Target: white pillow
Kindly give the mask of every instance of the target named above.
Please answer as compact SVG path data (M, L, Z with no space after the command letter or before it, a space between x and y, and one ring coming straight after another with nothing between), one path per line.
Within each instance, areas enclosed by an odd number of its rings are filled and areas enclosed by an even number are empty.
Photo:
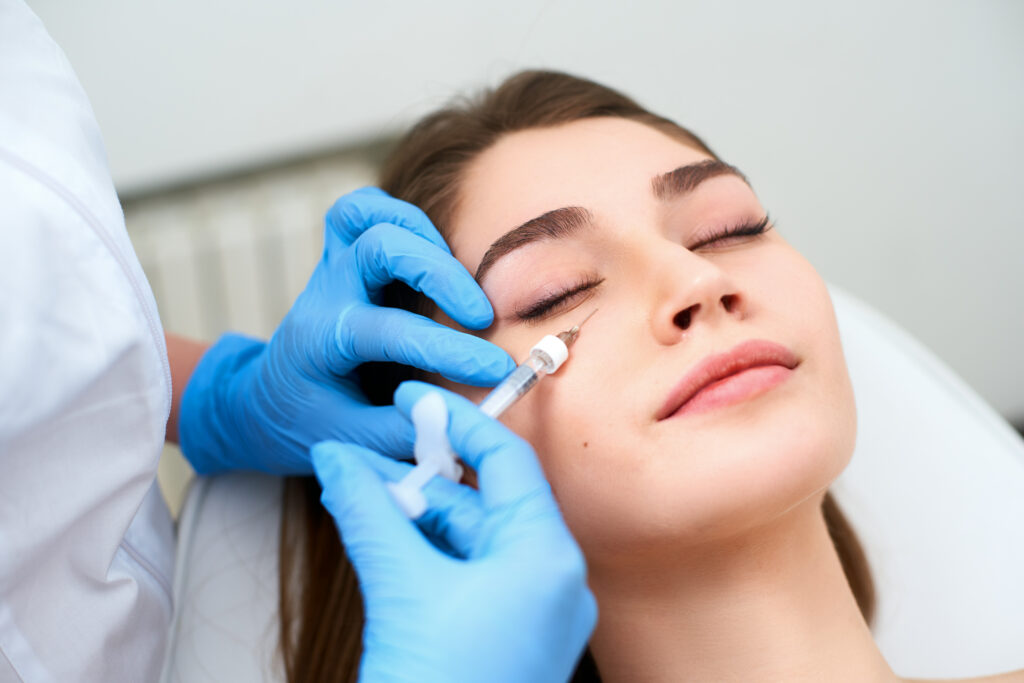
M268 475L242 473L195 479L191 486L179 520L179 540L174 584L175 614L170 633L167 658L161 680L179 683L253 683L285 680L278 649L278 559L282 480Z
M897 674L918 677L961 677L1024 668L1024 442L1010 426L928 350L882 316L848 294L831 287L858 408L858 440L852 462L833 486L834 495L864 544L879 596L874 632L881 651Z

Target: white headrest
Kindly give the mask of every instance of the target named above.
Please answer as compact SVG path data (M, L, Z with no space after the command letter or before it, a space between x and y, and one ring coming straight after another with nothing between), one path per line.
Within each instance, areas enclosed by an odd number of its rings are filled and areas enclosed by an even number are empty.
M858 439L853 460L831 490L865 546L879 597L874 633L885 658L899 675L921 677L959 677L1024 668L1024 442L1011 427L929 351L903 331L848 294L831 287L858 409Z
M945 677L977 675L1024 668L1024 443L1010 427L928 351L887 320L845 292L831 288L856 397L859 415L858 443L852 462L832 489L866 549L879 596L875 633L883 654L900 676ZM189 682L283 680L272 662L276 645L277 553L280 485L275 479L261 475L230 475L201 481L193 487L183 513L175 590L178 607L164 680Z

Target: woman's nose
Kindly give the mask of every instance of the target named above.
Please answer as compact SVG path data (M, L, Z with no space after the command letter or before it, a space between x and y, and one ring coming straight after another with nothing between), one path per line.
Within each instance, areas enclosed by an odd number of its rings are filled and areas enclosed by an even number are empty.
M658 304L652 318L653 333L658 342L664 344L675 344L696 331L701 326L714 327L731 318L740 319L745 315L746 299L729 275L713 262L687 251L685 257L677 258L660 273Z

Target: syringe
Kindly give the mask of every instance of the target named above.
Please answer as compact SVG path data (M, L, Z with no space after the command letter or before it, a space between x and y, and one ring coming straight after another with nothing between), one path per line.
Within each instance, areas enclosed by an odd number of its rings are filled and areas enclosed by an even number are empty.
M408 517L415 520L427 510L427 501L421 490L431 478L439 474L453 481L458 482L463 472L456 455L452 450L447 439L448 412L443 399L437 392L423 396L413 407L411 415L416 431L415 453L416 465L401 481L388 484L395 500ZM532 348L529 357L492 390L479 405L480 410L490 417L496 418L534 387L542 376L556 372L568 357L568 349L575 342L581 326L595 313L596 309L577 325L556 335L546 335Z
M496 418L533 388L543 375L555 373L568 357L568 349L575 342L581 326L595 313L595 309L579 323L571 328L556 335L546 335L532 348L529 357L502 381L492 391L479 405L480 410L488 416Z

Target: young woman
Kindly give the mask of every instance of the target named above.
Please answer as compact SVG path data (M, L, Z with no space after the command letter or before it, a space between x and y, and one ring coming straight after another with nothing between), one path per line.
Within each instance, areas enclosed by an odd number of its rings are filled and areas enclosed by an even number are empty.
M826 491L853 453L856 429L854 401L828 292L816 271L779 235L741 171L721 160L692 133L602 86L562 74L525 71L476 100L435 113L419 123L399 144L382 172L382 189L423 209L494 305L495 323L481 335L521 359L541 335L566 329L595 310L557 377L543 383L502 419L535 448L570 529L583 551L601 617L575 679L612 681L755 680L897 680L871 638L872 584L860 545ZM361 616L357 585L313 481L291 481L282 532L282 644L291 680L353 680L358 667ZM364 374L364 389L388 403L402 369L370 366ZM392 286L387 301L455 325L408 289ZM488 390L443 383L477 402Z

